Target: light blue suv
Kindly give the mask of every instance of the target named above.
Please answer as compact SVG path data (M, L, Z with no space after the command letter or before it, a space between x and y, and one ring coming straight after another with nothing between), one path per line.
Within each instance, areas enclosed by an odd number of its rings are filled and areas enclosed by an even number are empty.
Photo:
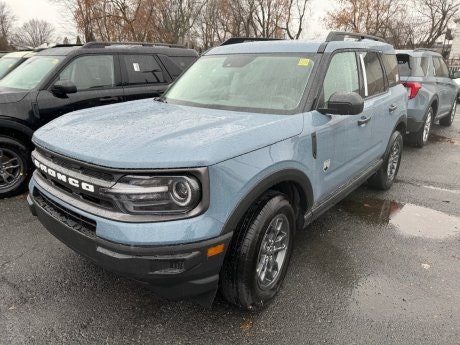
M137 280L149 282L156 293L167 298L190 298L205 305L211 303L219 286L224 297L237 306L249 309L261 307L277 293L285 276L294 244L294 234L367 180L379 189L389 189L398 173L403 142L401 134L406 132L406 91L399 82L396 55L391 46L370 36L334 32L322 43L295 41L271 41L239 43L245 39L233 39L205 54L178 79L162 98L106 106L70 113L35 131L33 159L36 169L30 184L29 204L32 212L51 233L71 248L104 267ZM356 40L343 40L348 35Z
M409 143L416 147L422 147L427 143L432 123L438 120L440 125L446 126L450 126L454 119L456 110L457 98L460 94L459 87L452 79L447 66L440 54L426 49L418 49L414 50L397 50L397 57L400 70L400 78L407 90L408 98L408 115L407 138Z

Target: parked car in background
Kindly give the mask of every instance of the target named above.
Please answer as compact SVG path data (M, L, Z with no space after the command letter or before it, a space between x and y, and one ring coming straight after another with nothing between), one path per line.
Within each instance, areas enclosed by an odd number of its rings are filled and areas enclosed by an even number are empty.
M460 70L456 70L458 71L453 72L452 76L453 80L457 85L460 90ZM457 102L460 102L460 92L458 92Z
M32 149L31 136L36 129L59 116L72 111L109 104L145 98L160 96L174 79L186 68L195 61L198 56L197 51L180 46L142 43L113 43L94 42L79 46L64 46L43 50L27 60L0 81L0 198L13 195L22 191L26 188L32 167L30 159L30 153Z
M223 296L231 303L246 309L261 308L276 295L284 279L295 241L294 234L366 181L380 189L389 189L398 173L406 124L406 91L399 82L397 61L393 47L374 37L359 34L331 33L325 43L290 40L240 43L246 39L232 39L206 53L181 76L161 98L113 105L68 114L46 125L34 134L33 164L37 168L30 183L28 200L32 211L51 233L71 248L109 269L142 281L150 282L153 290L167 298L191 298L201 303L211 303L220 284Z
M401 81L407 89L408 99L408 124L407 129L408 133L407 137L409 144L418 147L423 147L426 143L428 139L432 123L438 120L440 125L449 126L452 124L455 114L456 108L456 101L459 92L456 84L452 79L446 64L441 55L435 52L425 49L418 49L414 50L397 50L397 56Z
M29 58L35 55L35 52L31 51L21 51L17 52L13 52L6 54L0 58L0 80Z

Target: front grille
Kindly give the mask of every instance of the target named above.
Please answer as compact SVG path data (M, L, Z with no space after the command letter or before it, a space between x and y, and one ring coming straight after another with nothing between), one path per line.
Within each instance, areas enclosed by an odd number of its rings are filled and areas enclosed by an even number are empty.
M96 232L96 222L88 218L70 210L63 206L56 203L47 197L36 188L35 187L33 194L35 202L47 213L52 217L69 227L76 231L80 232L85 235L92 238L96 237L95 230Z
M112 174L107 172L101 171L94 167L88 167L75 161L57 155L51 152L37 146L37 152L45 157L54 163L64 168L78 172L82 174L109 182L114 182L117 178Z

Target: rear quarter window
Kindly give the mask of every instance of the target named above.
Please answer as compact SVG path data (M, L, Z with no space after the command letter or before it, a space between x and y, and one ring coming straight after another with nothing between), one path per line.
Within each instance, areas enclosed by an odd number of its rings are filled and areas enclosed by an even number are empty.
M190 56L170 56L171 60L179 66L181 70L183 70L189 67L196 59L196 57Z
M389 84L389 87L391 87L399 84L399 73L398 62L395 54L382 54L382 59L387 76Z

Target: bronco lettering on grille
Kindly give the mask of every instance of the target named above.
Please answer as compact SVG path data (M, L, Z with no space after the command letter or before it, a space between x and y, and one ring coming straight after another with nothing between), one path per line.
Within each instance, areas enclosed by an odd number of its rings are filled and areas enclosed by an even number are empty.
M34 162L35 166L43 172L51 177L55 178L60 181L68 184L74 187L83 189L84 190L90 192L94 192L96 188L92 185L87 183L68 176L59 172L56 171L48 167L34 158Z

